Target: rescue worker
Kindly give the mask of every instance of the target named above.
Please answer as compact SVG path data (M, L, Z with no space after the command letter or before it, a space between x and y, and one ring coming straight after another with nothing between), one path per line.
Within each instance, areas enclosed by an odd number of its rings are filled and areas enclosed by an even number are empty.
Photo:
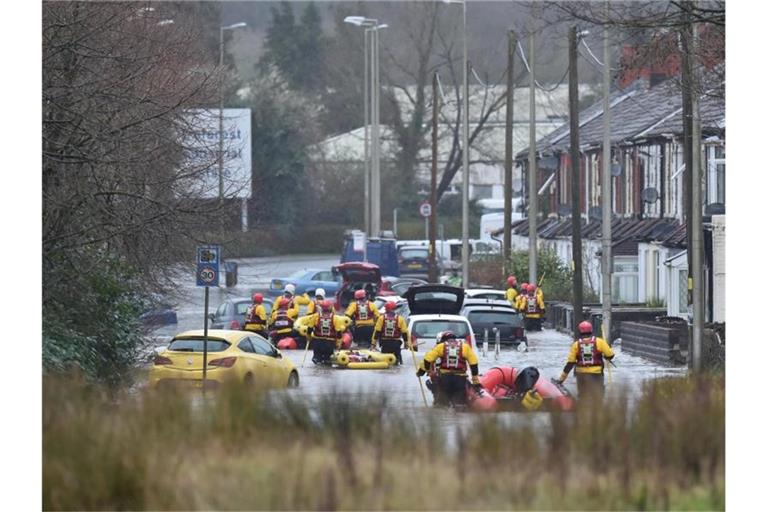
M316 364L330 364L333 353L341 347L342 336L352 322L348 317L335 314L333 303L324 299L319 306L319 310L315 313L301 317L297 322L296 328L299 333L311 340L311 346L313 350L313 356L312 361Z
M557 380L561 385L565 380L570 372L575 366L575 372L579 399L592 398L602 402L604 394L604 360L611 361L615 354L606 341L593 335L591 322L583 321L578 325L579 337L572 344L565 367Z
M270 316L269 328L272 341L275 346L282 338L293 336L293 327L298 315L298 308L293 305L293 301L289 298L284 296L277 299Z
M505 294L507 299L511 305L515 306L517 297L519 293L517 289L517 282L515 276L508 276L507 281L508 288Z
M468 367L471 374L471 384L478 390L482 388L479 378L478 359L476 354L470 345L450 331L445 331L438 334L436 338L437 345L426 353L417 372L419 378L429 371L431 379L427 383L429 389L433 392L435 405L466 405L466 391L467 383L466 372ZM440 363L436 363L439 357Z
M543 301L543 295L537 292L537 288L535 284L529 284L527 288L527 292L524 299L522 312L525 320L525 329L528 330L540 331L541 329L542 319L545 313L545 305Z
M360 289L354 292L354 300L350 303L345 312L346 316L350 318L354 323L353 338L358 347L368 347L371 342L374 326L380 315L374 303L367 299L366 290Z
M396 306L395 302L387 302L385 305L385 314L379 316L374 327L373 336L371 343L372 351L380 343L382 353L390 353L395 355L397 364L402 364L401 347L401 341L408 346L408 333L407 324L404 318L395 312Z
M264 335L266 335L267 325L267 317L266 310L263 304L263 295L260 293L255 293L252 297L253 302L246 313L243 330L254 332Z
M306 303L307 307L305 315L310 315L315 313L320 310L320 304L325 300L325 292L323 288L318 288L315 292L314 299L309 299L307 294L301 296L302 300L306 298L308 302ZM297 297L297 301L299 300Z
M518 311L518 312L522 313L524 309L525 303L525 298L527 294L528 287L528 283L523 283L520 288L520 293L516 296L514 306Z

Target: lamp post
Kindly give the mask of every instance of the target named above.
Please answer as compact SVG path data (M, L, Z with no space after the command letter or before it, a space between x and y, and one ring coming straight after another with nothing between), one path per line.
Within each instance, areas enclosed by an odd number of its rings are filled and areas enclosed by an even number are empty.
M365 28L364 34L365 46L365 85L364 89L365 117L365 198L366 228L367 234L379 235L380 230L381 215L380 170L380 107L379 92L380 88L379 71L379 29L387 28L388 24L379 24L377 19L366 18L361 16L349 16L344 19L344 22ZM372 124L371 161L370 169L368 163L368 136L369 110ZM368 102L369 80L368 79L370 69L370 107ZM369 67L369 32L370 34L370 68Z
M463 107L462 146L462 162L463 172L462 195L462 286L469 287L469 181L470 177L469 170L469 107L468 74L467 31L466 0L442 0L447 4L461 4L463 15L463 94L464 98Z
M218 190L219 202L223 202L223 129L223 105L224 101L223 86L223 74L221 75L219 91L220 95L219 122L219 141L218 164L219 192ZM231 25L220 27L220 56L219 69L223 69L224 57L224 30L232 30L247 26L246 22L240 22Z

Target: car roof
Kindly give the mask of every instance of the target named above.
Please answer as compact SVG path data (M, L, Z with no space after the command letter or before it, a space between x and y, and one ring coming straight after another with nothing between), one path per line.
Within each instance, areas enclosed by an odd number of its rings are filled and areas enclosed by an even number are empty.
M463 316L459 315L447 314L422 314L418 315L409 315L409 322L422 321L431 321L440 320L469 322L467 318Z
M505 299L496 299L484 298L466 297L463 303L464 307L481 305L484 306L491 306L512 308L510 302Z
M240 303L241 302L252 302L252 297L237 297L233 298L228 298L226 302ZM273 303L274 301L272 298L264 296L263 299L264 302L268 302Z
M236 343L240 341L244 338L254 334L248 331L213 329L208 329L208 335L209 339L216 339L220 340L222 339L230 343ZM199 338L204 336L204 331L200 329L185 331L174 336L174 339L193 338Z
M520 314L518 311L510 306L496 305L484 305L479 304L475 305L467 305L461 310L464 312L475 312L479 311L494 312L499 312L516 314Z
M475 294L492 293L500 294L504 296L506 292L504 290L491 288L472 288L470 289L465 289L465 295L470 297Z

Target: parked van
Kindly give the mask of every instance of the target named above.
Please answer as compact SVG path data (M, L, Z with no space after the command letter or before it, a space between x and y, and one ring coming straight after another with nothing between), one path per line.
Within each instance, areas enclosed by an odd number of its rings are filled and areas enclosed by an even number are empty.
M382 275L399 277L400 273L396 242L395 238L368 238L366 244L366 250L355 250L354 241L355 236L360 236L361 232L356 230L352 230L345 233L343 248L340 261L341 263L366 261L374 264L378 266Z

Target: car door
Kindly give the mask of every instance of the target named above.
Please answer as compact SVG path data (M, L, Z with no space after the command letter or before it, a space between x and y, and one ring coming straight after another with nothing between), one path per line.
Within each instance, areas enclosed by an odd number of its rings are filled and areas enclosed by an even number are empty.
M252 336L249 338L252 343L257 356L264 364L263 370L265 374L265 379L268 383L270 387L279 387L283 382L287 383L288 375L283 371L282 361L276 358L277 352L275 347L263 338L258 336Z
M333 273L329 271L322 271L315 274L312 281L318 281L317 287L322 287L326 292L326 294L334 293L338 287L338 282L334 278Z
M250 337L245 337L238 343L237 347L244 353L242 358L244 363L244 367L242 377L244 378L249 373L253 376L254 382L262 386L270 386L267 369L267 363L256 351Z

